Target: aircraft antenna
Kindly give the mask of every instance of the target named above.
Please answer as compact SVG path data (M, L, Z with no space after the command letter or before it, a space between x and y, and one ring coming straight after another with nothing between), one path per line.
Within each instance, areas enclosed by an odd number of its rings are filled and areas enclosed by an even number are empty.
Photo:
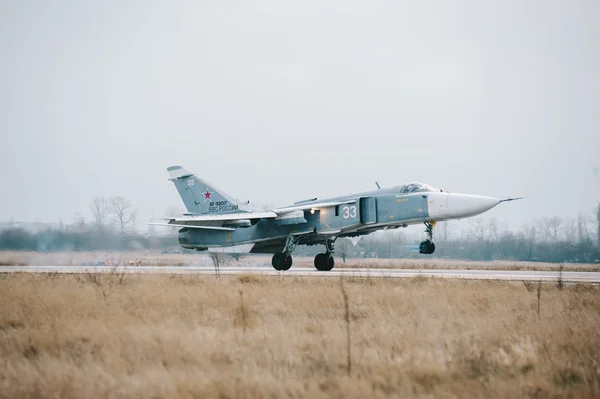
M500 203L505 202L507 202L523 199L527 197L516 197L514 198L508 198L501 200L500 199Z

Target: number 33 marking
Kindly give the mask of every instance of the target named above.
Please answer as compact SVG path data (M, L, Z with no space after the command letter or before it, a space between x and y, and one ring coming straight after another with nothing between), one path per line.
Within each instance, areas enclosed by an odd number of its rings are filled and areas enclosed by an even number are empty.
M347 219L350 218L355 218L357 215L356 210L356 206L346 206L342 208L343 212L343 218Z

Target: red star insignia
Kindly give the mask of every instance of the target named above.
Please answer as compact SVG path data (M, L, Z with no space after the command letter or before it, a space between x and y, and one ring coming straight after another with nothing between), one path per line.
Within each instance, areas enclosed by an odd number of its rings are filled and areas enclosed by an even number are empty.
M212 191L211 193L207 187L207 189L205 193L203 193L203 194L205 198L203 199L206 201L212 200L211 199Z

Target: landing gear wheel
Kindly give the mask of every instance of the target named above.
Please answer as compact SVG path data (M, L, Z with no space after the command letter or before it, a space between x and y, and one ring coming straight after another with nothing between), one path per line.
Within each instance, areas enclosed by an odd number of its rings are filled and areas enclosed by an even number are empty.
M272 265L275 270L281 270L282 259L280 255L282 255L279 253L275 253L272 258Z
M314 259L314 264L317 270L321 270L322 269L322 265L324 265L324 260L323 258L325 254L321 253L320 253L316 255Z
M327 266L326 271L328 271L332 270L335 264L334 258L333 255L329 255L328 258Z
M282 268L285 264L284 260L283 253L275 253L272 258L272 265L274 269L279 271L283 270Z
M419 253L424 254L430 254L434 253L435 249L435 245L432 241L428 240L424 240L426 241L421 242L419 248Z
M317 270L322 271L329 271L333 269L335 263L334 259L332 255L327 253L321 253L317 255L316 255L314 260L314 264Z
M272 265L275 270L281 271L285 271L290 269L292 265L293 261L292 256L285 253L277 253L273 255L272 261Z
M284 271L286 271L290 269L292 265L293 262L292 255L282 254L284 259L281 265L279 270Z
M427 253L427 252L429 248L428 241L424 241L420 243L419 248L419 253L423 254ZM275 268L275 265L274 266Z
M428 254L433 254L435 252L435 248L436 248L434 243L432 242L431 242Z

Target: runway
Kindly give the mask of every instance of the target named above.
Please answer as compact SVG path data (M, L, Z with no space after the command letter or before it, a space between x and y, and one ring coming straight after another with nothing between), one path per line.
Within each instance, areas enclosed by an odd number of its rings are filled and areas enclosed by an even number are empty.
M341 276L363 278L410 278L419 276L437 278L491 280L538 281L558 281L559 273L555 271L527 271L493 270L441 269L404 269L382 268L336 268L328 272L320 272L313 268L299 267L292 267L289 271L280 272L276 271L269 266L222 266L219 271L221 275L229 275L250 274L270 276L319 277L337 277ZM215 275L215 268L210 266L66 266L0 266L0 273L117 273L168 274ZM595 283L600 283L600 272L581 272L563 271L562 280L566 282Z

